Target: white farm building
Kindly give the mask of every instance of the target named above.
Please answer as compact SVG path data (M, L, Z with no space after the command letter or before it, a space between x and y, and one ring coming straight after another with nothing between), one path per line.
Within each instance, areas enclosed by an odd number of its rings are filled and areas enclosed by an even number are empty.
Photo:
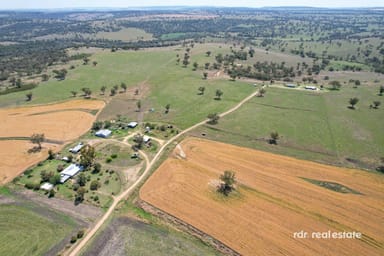
M77 174L84 169L83 168L83 167L79 165L75 164L72 164L70 165L60 173L61 179L60 178L60 183L64 183L69 179L71 178Z

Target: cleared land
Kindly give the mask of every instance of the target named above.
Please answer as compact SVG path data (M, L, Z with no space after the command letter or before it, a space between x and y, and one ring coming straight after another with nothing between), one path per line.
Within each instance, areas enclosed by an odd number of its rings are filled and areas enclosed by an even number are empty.
M4 183L8 182L18 175L28 167L46 158L48 147L55 151L59 150L60 145L77 138L89 130L96 117L94 113L105 106L103 101L96 101L77 100L67 102L49 105L29 107L23 107L4 109L0 109L0 120L2 120L2 124L0 128L0 149L0 155L3 159L0 164L0 183ZM27 153L33 146L27 138L34 133L44 133L47 140L56 144L47 143L43 145L43 151L36 153Z
M384 241L382 235L383 226L384 192L384 177L377 174L357 170L334 167L225 144L198 139L187 139L180 144L187 158L182 158L177 147L173 153L148 180L140 191L140 197L147 202L198 228L244 255L349 255L357 253L363 255L381 255L384 250ZM363 239L294 239L293 234L302 230L307 232L346 231L357 231L363 234ZM219 175L225 170L235 170L238 181L237 191L228 198L217 194L216 189ZM337 183L359 193L340 193L309 182L302 178Z
M8 198L7 202L0 202L0 255L56 255L69 241L72 231L74 234L77 223L74 220L43 205L37 205L25 200L21 200L17 198L8 196L2 196L0 192L0 199Z
M342 87L340 91L312 92L293 89L268 88L265 97L256 97L245 104L237 111L219 120L218 124L214 126L207 125L196 130L193 134L200 137L203 132L206 138L286 155L314 161L358 168L375 169L380 163L380 158L384 153L384 133L384 123L379 121L384 118L384 109L370 109L369 104L376 100L382 100L377 94L378 86L362 86L354 89L351 84ZM277 131L281 137L277 145L268 145L268 140L272 131ZM357 96L360 100L355 110L349 109L348 99Z
M155 225L151 225L128 217L117 217L98 235L86 252L81 255L98 256L106 256L113 255L117 256L130 255L183 255L188 256L197 255L220 255L213 250L197 240L186 236L179 232L163 227Z

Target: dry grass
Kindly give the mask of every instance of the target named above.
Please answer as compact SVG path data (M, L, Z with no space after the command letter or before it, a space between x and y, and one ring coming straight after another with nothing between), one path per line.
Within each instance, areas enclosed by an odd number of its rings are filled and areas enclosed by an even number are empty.
M30 166L39 162L47 157L47 152L49 148L55 151L61 150L62 145L57 145L44 143L42 151L35 153L27 153L34 145L27 140L15 140L15 138L22 137L28 137L35 133L44 133L46 138L51 140L58 141L65 143L77 138L89 130L96 117L89 112L93 110L98 110L104 107L104 102L99 101L76 100L62 103L47 105L28 107L23 107L4 109L0 109L0 119L3 123L0 127L0 137L4 140L0 140L0 159L2 159L0 163L0 184L7 183L17 176Z
M381 255L384 251L384 240L382 236L384 200L384 180L383 176L363 171L334 167L220 143L197 139L187 139L181 145L186 155L186 159L179 158L177 148L172 156L162 164L141 189L140 194L142 199L211 235L244 255ZM357 231L363 233L363 239L295 239L292 234L302 230L309 232L342 231ZM235 170L238 180L238 190L228 198L218 195L213 184L224 170ZM339 183L361 193L361 195L338 193L307 182L301 178L306 178Z

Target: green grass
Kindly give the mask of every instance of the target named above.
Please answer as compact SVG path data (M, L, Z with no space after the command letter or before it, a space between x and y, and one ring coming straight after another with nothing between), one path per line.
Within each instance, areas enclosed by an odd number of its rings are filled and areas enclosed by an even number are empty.
M74 222L67 217L40 206L39 207L25 204L13 204L9 205L0 205L0 235L1 239L0 244L0 255L43 255L56 245L61 242L64 238L68 237L73 230L75 226Z
M256 97L244 105L237 111L219 120L219 124L215 126L206 126L198 129L194 134L199 135L204 132L208 138L214 139L235 144L292 156L300 158L345 165L351 165L345 158L358 159L362 162L357 167L373 169L378 162L380 157L384 154L384 133L384 123L379 121L384 118L383 109L369 109L369 104L380 97L376 95L376 88L365 86L354 89L350 86L337 91L321 93L273 88L268 88L265 97L261 98ZM277 145L270 145L267 141L272 131L277 131L281 137ZM348 109L348 100L355 95L360 99L357 110Z
M302 177L302 179L308 182L321 187L340 193L348 193L357 194L361 195L361 193L357 191L338 183L325 181L316 180Z
M11 194L10 190L6 187L4 187L0 186L0 195L4 195L7 196L11 195Z

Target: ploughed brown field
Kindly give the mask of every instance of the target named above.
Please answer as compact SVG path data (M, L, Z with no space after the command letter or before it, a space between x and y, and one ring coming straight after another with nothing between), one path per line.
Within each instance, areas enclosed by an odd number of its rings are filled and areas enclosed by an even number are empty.
M105 106L104 101L84 100L75 100L66 102L48 105L0 109L0 118L1 122L0 129L0 156L2 160L0 162L0 185L10 181L30 166L42 160L47 157L48 148L57 151L66 143L77 138L89 130L97 117L90 112L97 111ZM57 144L48 143L44 143L42 151L37 153L28 153L28 150L35 146L24 138L29 137L34 133L44 133L46 139Z
M140 192L141 199L207 233L243 255L384 255L384 176L364 171L334 167L226 144L194 138L188 138L181 143L182 152L177 146L172 154L146 182ZM224 170L235 170L238 182L236 191L228 197L218 194L216 187ZM362 239L342 239L312 238L312 232L328 232L338 232L362 232ZM346 187L341 191L350 193L341 193L309 182L303 178L319 181L333 182ZM294 233L302 231L309 233L307 238L294 238Z

